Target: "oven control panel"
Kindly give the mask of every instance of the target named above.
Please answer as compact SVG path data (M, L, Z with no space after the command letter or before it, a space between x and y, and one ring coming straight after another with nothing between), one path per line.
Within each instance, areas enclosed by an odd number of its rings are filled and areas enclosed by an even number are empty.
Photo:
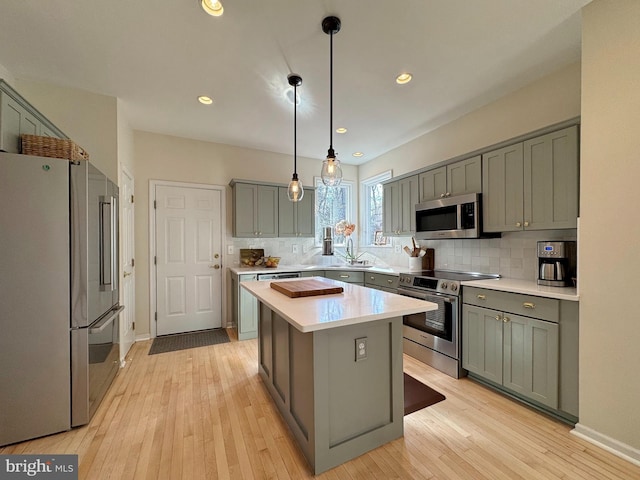
M414 289L418 291L427 291L458 296L460 289L460 282L455 280L440 279L411 275L400 275L399 282L402 287L409 289Z

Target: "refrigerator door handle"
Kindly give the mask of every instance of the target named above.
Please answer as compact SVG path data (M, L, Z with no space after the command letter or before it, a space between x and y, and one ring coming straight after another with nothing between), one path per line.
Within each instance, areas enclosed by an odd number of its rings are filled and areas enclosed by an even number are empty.
M114 262L118 262L116 253L117 243L115 237L117 230L117 221L115 203L115 198L111 196L100 196L100 220L99 224L100 230L100 287L102 291L112 291L117 289L117 280L113 274L118 269Z
M115 308L108 313L105 317L89 328L89 333L94 334L102 332L118 315L118 314L124 310L124 306L120 306Z

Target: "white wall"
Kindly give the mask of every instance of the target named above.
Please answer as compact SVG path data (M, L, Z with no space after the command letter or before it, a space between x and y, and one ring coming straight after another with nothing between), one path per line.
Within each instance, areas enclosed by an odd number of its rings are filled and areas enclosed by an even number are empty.
M5 67L1 64L0 65L0 79L4 79L8 84L15 88L15 78L11 72Z
M150 286L149 269L149 180L166 180L227 186L227 238L225 244L243 245L244 241L231 238L231 220L232 204L229 183L232 178L286 184L290 181L293 170L293 155L284 155L268 152L138 131L134 131L136 210L135 216L136 248L136 334L142 337L150 332L149 291ZM322 161L305 158L298 158L297 166L298 174L304 185L311 186L315 175L319 177ZM344 165L343 172L345 180L351 180L357 183L357 167ZM223 266L229 266L237 262L238 252L231 256L226 255L226 245L223 254ZM280 243L270 244L268 248L280 248ZM290 241L283 241L283 249L290 245Z
M583 9L581 180L580 272L581 286L580 315L580 418L579 431L622 450L640 462L640 381L637 376L640 363L640 317L637 300L640 268L640 227L638 209L640 194L637 183L640 176L640 60L640 2L636 0L596 0Z
M568 66L502 98L432 131L377 158L359 167L359 178L365 179L385 171L391 168L396 176L468 153L580 115L580 64L576 63Z
M50 84L17 79L16 90L30 103L43 114L75 142L85 149L89 153L91 162L113 181L117 183L118 136L117 98L97 94L82 90L56 86Z

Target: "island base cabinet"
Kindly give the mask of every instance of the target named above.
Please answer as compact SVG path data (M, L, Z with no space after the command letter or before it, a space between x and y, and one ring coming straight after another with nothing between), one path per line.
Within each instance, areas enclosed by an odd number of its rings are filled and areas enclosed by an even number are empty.
M305 333L298 330L264 304L259 305L259 373L276 405L297 441L315 474L323 472L403 435L404 391L402 364L402 318L398 317ZM367 338L367 358L356 362L356 339Z

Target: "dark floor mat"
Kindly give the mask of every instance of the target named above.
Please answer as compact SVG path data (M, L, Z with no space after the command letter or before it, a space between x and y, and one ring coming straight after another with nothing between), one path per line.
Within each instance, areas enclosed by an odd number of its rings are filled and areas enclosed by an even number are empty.
M405 373L404 374L404 416L444 400L446 397L440 393L428 386L423 384L417 380Z
M170 335L163 336L155 338L149 351L149 355L206 346L217 344L226 343L230 341L227 333L225 329L213 329L201 331Z

